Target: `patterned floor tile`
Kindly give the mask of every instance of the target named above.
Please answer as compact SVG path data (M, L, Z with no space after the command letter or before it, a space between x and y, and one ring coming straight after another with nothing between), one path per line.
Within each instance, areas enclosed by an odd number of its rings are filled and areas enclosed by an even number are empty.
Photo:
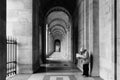
M76 79L74 75L45 75L43 80L76 80Z

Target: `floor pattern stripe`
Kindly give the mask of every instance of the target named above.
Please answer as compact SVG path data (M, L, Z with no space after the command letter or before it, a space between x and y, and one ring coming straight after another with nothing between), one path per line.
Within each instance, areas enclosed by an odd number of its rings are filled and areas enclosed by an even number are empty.
M45 75L43 79L44 80L76 80L75 76L73 75Z

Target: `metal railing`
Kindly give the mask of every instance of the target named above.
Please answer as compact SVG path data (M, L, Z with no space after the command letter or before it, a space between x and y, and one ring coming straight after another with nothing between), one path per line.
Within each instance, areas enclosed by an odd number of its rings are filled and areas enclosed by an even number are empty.
M16 74L16 67L17 61L16 63L17 57L17 43L16 39L8 37L7 40L7 75L6 76L8 77Z

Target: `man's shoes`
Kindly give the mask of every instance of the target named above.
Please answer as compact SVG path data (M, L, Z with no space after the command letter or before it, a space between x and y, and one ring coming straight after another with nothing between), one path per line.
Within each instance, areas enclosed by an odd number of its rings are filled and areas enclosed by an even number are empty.
M87 75L83 74L84 77L89 77L89 75Z

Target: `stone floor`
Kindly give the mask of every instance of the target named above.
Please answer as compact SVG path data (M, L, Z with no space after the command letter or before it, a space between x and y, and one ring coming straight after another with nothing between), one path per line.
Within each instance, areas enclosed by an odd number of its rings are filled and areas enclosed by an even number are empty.
M97 78L90 77L86 77L82 76L82 72L79 70L78 69L73 63L69 62L52 61L47 61L47 64L45 64L41 65L39 70L37 72L33 74L19 74L7 79L8 80L100 80L102 79L95 77Z
M62 52L54 52L50 55L49 56L47 59L49 60L53 60L66 61L71 60L70 57L71 57L70 54Z

